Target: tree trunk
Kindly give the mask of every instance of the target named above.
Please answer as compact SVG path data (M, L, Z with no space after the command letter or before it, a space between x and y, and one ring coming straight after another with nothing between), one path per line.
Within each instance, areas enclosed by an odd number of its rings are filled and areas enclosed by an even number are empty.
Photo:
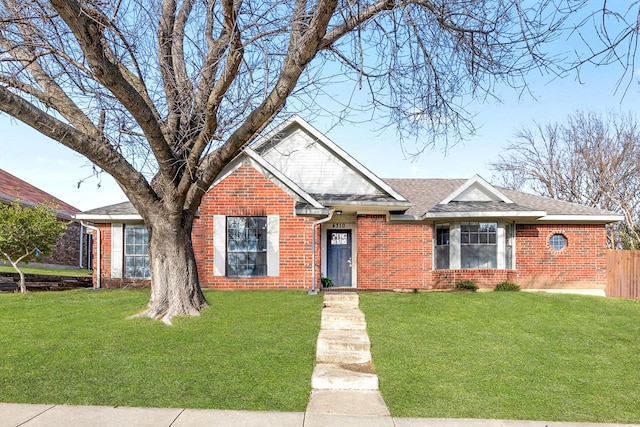
M24 273L22 271L19 267L18 263L20 262L18 261L13 261L10 257L3 253L5 257L10 263L14 269L18 272L20 280L19 281L19 289L20 293L26 293L27 291ZM23 257L19 258L22 259Z
M208 304L200 288L191 237L192 221L185 221L155 214L152 218L144 218L149 234L149 248L151 279L151 294L149 304L146 310L139 315L161 320L168 325L174 316L197 316Z

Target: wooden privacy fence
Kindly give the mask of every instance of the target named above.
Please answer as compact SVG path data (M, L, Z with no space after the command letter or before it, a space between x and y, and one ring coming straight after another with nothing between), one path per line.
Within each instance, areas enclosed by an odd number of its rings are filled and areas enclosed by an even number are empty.
M605 293L607 297L616 297L634 299L640 299L640 251L620 250L609 250L607 253L607 280Z

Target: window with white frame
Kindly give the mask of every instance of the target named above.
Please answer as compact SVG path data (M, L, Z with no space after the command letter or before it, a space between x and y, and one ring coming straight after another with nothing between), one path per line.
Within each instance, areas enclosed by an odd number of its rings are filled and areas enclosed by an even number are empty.
M461 268L497 268L497 223L491 222L461 222L460 231L460 236L461 248L460 252L461 260Z
M559 252L563 250L564 250L567 245L567 238L563 234L557 233L551 236L549 240L549 244L551 248L555 251Z
M435 241L435 269L449 269L450 263L450 228L448 223L444 224L437 224L435 231L436 238Z
M237 217L227 217L227 249L226 254L227 260L226 264L227 272L227 276L267 276L267 217Z
M148 243L148 233L146 227L142 224L124 225L124 276L127 278L150 278L149 256Z
M510 223L505 223L505 269L515 269L513 255L515 235L515 225Z
M433 264L435 269L514 269L515 226L513 223L489 221L450 221L446 223L434 224L433 235Z

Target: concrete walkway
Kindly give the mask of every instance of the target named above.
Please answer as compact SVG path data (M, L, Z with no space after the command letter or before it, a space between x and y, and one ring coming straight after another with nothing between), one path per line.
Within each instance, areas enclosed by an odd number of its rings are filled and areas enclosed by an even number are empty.
M360 311L357 293L325 293L320 332L317 343L316 364L312 378L312 391L306 411L297 413L244 411L157 408L109 407L56 405L7 404L0 403L0 427L57 427L116 426L139 427L198 427L202 426L239 427L415 427L587 427L640 426L640 424L608 424L462 419L426 419L392 417L378 389L378 379L371 359L370 342L366 329L364 314Z

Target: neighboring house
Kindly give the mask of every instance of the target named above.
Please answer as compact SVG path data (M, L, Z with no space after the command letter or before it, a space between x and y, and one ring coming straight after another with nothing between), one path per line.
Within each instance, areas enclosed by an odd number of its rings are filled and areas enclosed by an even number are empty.
M50 204L55 211L59 220L68 224L65 232L51 249L51 254L37 261L42 263L78 267L87 265L87 255L83 249L86 245L84 243L85 236L83 228L79 223L75 222L74 217L80 210L62 201L40 189L5 171L0 168L0 203L10 204L17 199L23 206L32 206L44 204Z
M204 197L195 222L192 236L201 286L226 289L305 289L320 288L321 277L331 278L335 286L365 289L450 289L461 279L475 279L481 287L492 287L506 279L527 287L605 288L606 224L621 220L621 216L605 211L493 186L477 175L467 180L447 179L380 179L301 118L294 116L246 150L226 167ZM141 218L129 202L80 213L76 218L92 222L100 231L99 282L106 288L148 282L147 234Z

